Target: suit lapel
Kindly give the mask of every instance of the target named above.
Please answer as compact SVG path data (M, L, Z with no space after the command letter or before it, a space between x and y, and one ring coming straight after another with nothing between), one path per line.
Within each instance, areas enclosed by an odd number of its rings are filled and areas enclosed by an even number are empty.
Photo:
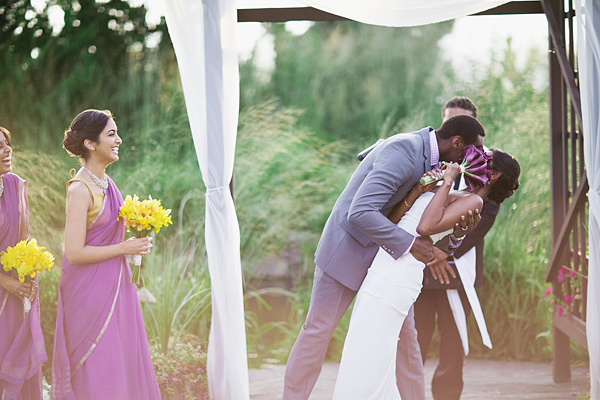
M430 163L431 155L431 145L429 137L429 132L434 129L428 127L419 131L419 135L420 135L423 141L423 153L424 159L423 166L425 172L431 170L431 161Z

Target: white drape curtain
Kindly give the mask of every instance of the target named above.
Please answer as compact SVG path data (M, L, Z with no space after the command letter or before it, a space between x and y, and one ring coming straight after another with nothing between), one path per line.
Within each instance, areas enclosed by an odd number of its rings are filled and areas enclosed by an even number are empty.
M232 176L239 108L239 86L237 46L235 40L235 25L237 21L237 11L234 0L165 0L166 20L177 58L195 148L206 189L206 216L205 237L211 283L212 315L209 339L207 368L210 397L219 400L240 400L249 399L249 391L240 253L239 226L232 197L228 187Z
M376 25L400 27L401 26L414 26L440 22L480 12L508 2L500 0L378 0L366 1L362 0L298 0L310 6L330 13L361 22Z
M591 399L600 399L600 0L576 0L577 30L577 44L583 124L584 140L584 156L589 185L588 199L589 203L589 258L587 311L586 320L587 338L590 362Z

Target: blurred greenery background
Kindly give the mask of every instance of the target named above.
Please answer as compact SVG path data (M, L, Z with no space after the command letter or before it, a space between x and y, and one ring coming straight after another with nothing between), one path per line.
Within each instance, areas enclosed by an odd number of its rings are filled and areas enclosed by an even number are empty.
M479 107L479 118L487 130L486 144L512 153L522 164L521 188L503 204L495 225L485 240L486 283L479 291L494 347L491 352L483 347L473 322L471 356L508 359L551 360L550 311L544 295L544 273L550 254L550 213L548 105L547 70L545 51L532 49L526 62L518 65L510 40L492 53L478 75L457 71L441 54L439 41L453 29L453 21L415 28L382 28L351 22L318 22L300 36L290 33L283 24L267 24L267 34L272 36L275 53L273 69L259 68L254 55L240 64L240 116L235 165L235 197L241 232L241 249L245 286L249 365L256 368L265 363L285 363L308 307L314 265L312 260L322 227L357 163L356 153L381 137L441 124L441 105L453 95L470 96ZM51 0L38 9L29 2L7 0L0 8L0 123L13 133L15 171L29 182L32 234L56 255L57 269L41 278L42 321L49 354L52 348L58 277L63 246L65 182L78 163L62 149L63 132L77 113L87 108L110 109L115 115L122 141L119 161L107 169L123 194L151 195L173 210L173 226L163 231L146 263L146 280L159 303L143 305L146 326L165 399L204 394L206 381L195 381L182 388L160 379L177 369L197 371L168 361L182 355L192 364L206 361L196 354L206 347L210 318L210 285L204 246L204 188L194 150L174 53L164 23L148 23L144 6L135 7L126 1ZM348 312L330 344L328 360L339 360L349 317ZM64 11L64 26L60 30L49 22L49 14ZM579 360L586 359L582 350L577 349ZM46 363L45 374L49 378L50 363Z

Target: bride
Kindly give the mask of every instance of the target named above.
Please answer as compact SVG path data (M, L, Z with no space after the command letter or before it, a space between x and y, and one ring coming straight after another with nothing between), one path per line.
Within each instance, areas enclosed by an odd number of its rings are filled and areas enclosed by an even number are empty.
M333 399L388 400L397 400L401 398L396 385L396 351L398 335L409 309L421 292L424 264L417 260L409 253L395 260L380 248L357 295L343 349L339 372L334 391ZM430 191L432 185L424 186L419 183L410 191L406 198L395 207L389 218L400 227L415 236L428 235L435 242L450 233L461 217L472 210L481 209L484 198L497 191L510 191L507 197L517 188L520 166L512 156L499 150L493 150L487 162L491 162L492 174L487 184L482 184L488 177L474 181L481 184L472 191L450 191L454 181L461 171L457 163L446 164L441 169L445 170L441 183ZM440 170L428 172L424 175L437 176Z

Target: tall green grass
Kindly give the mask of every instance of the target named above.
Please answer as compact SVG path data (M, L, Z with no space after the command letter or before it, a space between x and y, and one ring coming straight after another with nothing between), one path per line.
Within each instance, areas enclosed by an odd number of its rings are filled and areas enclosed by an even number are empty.
M69 178L69 164L64 160L40 151L27 149L20 145L14 147L14 172L28 182L28 197L30 208L30 233L32 237L37 238L40 245L45 247L57 257L56 263L59 267L62 261L63 243L63 235L65 215L66 182ZM21 137L15 136L12 141L19 143Z
M195 336L197 341L208 337L211 306L210 289L207 266L197 254L198 248L184 239L175 235L175 239L161 242L162 249L147 260L148 267L144 271L147 288L157 297L157 304L143 304L144 319L148 336L157 343L159 348L163 354L167 353L172 344L179 341L187 334Z
M272 255L279 256L287 247L290 233L296 232L299 237L299 245L303 250L312 253L323 225L336 198L345 185L353 166L347 163L347 146L341 142L325 142L298 123L299 111L281 108L274 102L268 102L262 105L250 108L241 113L236 154L235 174L236 190L236 205L241 231L241 246L244 270L251 274L265 258Z

